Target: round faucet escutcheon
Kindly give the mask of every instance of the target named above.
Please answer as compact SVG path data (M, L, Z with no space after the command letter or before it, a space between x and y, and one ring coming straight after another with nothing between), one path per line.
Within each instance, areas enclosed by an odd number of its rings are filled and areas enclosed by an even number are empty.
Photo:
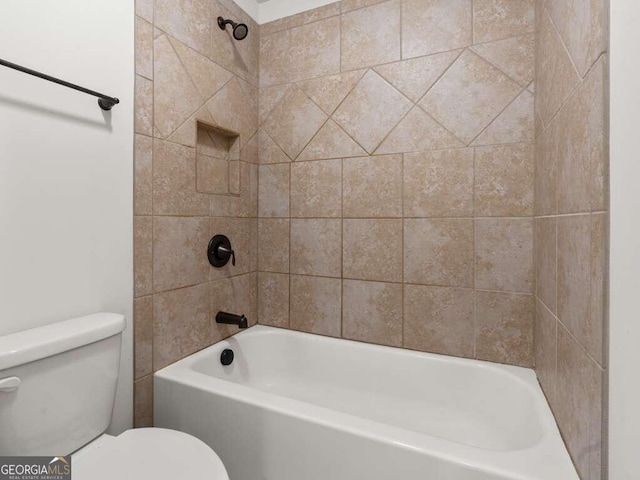
M213 267L219 268L223 267L231 260L233 267L236 264L235 253L231 245L231 243L228 237L224 235L215 235L210 241L207 248L207 256L210 263Z
M220 360L222 365L224 366L228 366L229 365L233 362L234 358L234 354L233 350L229 349L225 349L221 354Z

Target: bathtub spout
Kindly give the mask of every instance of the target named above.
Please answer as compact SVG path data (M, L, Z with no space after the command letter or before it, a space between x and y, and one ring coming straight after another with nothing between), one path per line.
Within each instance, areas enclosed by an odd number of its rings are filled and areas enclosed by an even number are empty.
M248 327L248 323L247 318L243 315L237 315L225 312L219 311L216 316L216 322L220 324L226 324L237 325L241 329L245 329Z

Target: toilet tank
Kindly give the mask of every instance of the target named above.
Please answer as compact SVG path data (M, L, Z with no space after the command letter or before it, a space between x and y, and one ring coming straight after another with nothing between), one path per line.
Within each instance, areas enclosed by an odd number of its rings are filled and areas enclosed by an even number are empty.
M70 454L103 433L110 424L115 397L119 369L121 338L126 322L121 314L100 313L52 324L0 337L0 456L15 455L58 456Z

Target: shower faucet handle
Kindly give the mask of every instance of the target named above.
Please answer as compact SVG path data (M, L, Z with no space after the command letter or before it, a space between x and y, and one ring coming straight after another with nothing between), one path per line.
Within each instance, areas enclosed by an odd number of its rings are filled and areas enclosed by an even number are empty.
M232 265L234 266L236 265L235 254L234 250L230 249L223 245L219 245L218 250L219 256L231 256ZM222 252L221 254L219 253Z

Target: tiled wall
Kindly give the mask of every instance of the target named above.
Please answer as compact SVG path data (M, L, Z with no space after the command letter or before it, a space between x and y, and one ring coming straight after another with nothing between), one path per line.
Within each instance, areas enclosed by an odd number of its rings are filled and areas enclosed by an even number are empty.
M259 136L259 323L363 341L526 366L533 366L534 288L533 248L534 170L534 0L346 0L261 26Z
M604 452L606 397L603 393L606 384L606 271L608 216L608 171L606 114L608 73L607 62L607 4L605 0L586 2L568 2L564 0L538 0L536 16L537 57L536 74L536 169L535 218L536 296L535 361L537 373L582 480L599 480L606 477Z
M135 173L135 426L152 425L153 372L234 333L237 329L217 325L214 320L215 312L222 310L246 314L252 324L257 321L257 279L258 73L259 27L230 0L154 0L136 0L136 72ZM240 196L225 196L202 193L207 181L201 177L208 169L196 169L196 119L238 133L240 150ZM218 233L228 234L237 254L237 266L214 270L207 262L206 247L211 237ZM248 23L251 35L243 42L233 41L229 31L221 31L215 22L218 15Z

